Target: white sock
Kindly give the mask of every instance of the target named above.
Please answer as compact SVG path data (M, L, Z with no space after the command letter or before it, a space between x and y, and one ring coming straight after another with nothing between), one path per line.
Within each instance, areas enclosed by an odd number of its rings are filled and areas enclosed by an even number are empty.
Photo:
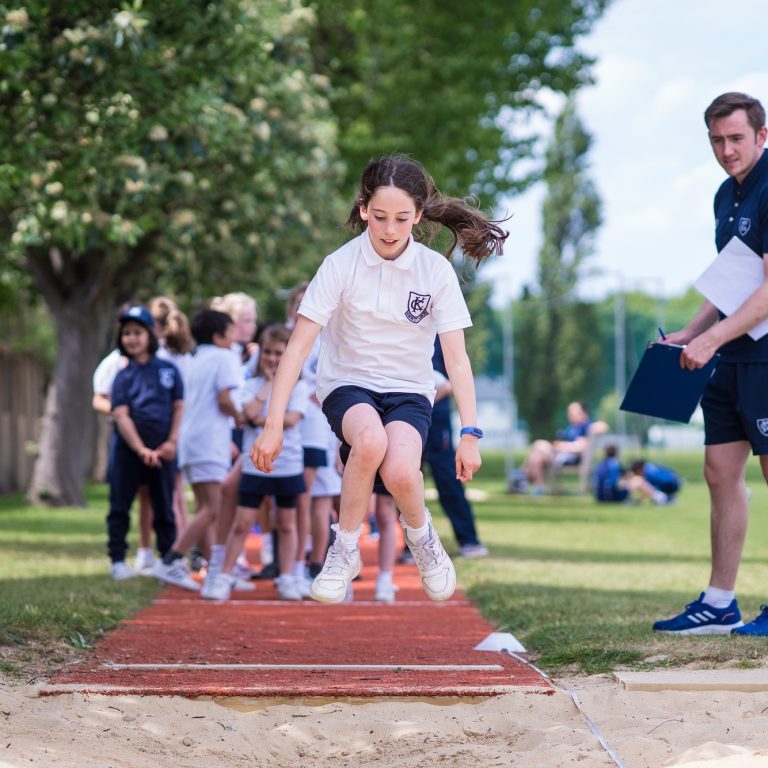
M357 548L359 537L364 527L361 525L354 531L348 531L341 528L339 524L335 523L330 527L336 532L336 536L340 543L344 545L346 549L352 549Z
M421 527L413 527L407 524L406 525L406 530L408 534L408 539L413 543L418 543L428 535L429 531L429 519Z
M716 608L721 609L728 607L733 600L735 595L733 591L726 590L719 588L708 586L704 594L703 601L706 604Z
M214 568L221 568L225 559L226 551L226 545L218 545L214 544L211 548L211 556L208 565L209 569Z
M272 536L271 532L262 534L261 539L260 561L263 567L274 562L274 550Z
M377 585L387 584L391 584L393 575L391 571L380 571L377 577Z
M292 572L295 579L303 579L305 576L305 565L304 561L295 561Z

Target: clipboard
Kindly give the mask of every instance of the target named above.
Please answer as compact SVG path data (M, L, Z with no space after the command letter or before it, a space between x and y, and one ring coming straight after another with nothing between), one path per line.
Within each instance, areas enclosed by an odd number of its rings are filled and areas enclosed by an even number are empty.
M688 423L702 396L706 387L720 360L720 354L716 353L704 367L690 371L680 367L679 361L682 345L651 343L646 349L620 406L622 410L680 422Z

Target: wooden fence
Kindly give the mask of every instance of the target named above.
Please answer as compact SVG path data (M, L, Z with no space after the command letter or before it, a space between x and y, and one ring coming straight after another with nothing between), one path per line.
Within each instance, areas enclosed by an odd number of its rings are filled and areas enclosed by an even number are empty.
M42 364L30 354L13 351L0 347L0 495L25 490L31 478L40 423L44 410L46 378Z

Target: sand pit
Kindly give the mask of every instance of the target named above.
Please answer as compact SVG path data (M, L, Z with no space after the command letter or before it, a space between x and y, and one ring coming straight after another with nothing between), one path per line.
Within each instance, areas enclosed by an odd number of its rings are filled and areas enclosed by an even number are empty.
M618 765L604 749L567 692L559 688L554 695L519 692L492 698L417 700L389 699L326 700L188 699L177 697L113 696L70 694L39 698L37 687L0 687L0 768L34 765L81 768L194 768L223 765L234 768L268 765L273 767L380 766L403 768L515 765L543 768L578 765L602 767ZM563 679L560 683L576 693L586 712L625 768L676 766L711 768L768 768L768 694L725 691L627 691L609 677Z

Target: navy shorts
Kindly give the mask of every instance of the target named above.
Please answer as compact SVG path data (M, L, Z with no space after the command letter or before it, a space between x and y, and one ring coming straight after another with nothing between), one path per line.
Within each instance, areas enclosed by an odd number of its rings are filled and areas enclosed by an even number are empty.
M333 390L322 403L322 409L335 435L342 443L339 452L341 460L345 465L352 447L345 441L342 430L343 417L350 408L360 403L365 403L373 407L380 417L383 425L396 421L402 421L414 427L420 435L422 443L422 452L426 443L432 416L432 405L424 395L413 393L381 393L350 385L345 385ZM373 492L381 494L389 494L377 472Z
M239 506L248 507L258 509L266 496L274 496L277 508L296 508L298 500L298 496L306 490L303 474L295 476L279 477L243 474L240 481L238 499Z
M764 362L749 363L721 363L710 380L701 402L705 424L705 445L716 445L745 440L751 444L753 455L768 455L768 363Z
M303 447L304 465L305 467L314 468L318 468L327 466L327 451L321 448L307 447Z

